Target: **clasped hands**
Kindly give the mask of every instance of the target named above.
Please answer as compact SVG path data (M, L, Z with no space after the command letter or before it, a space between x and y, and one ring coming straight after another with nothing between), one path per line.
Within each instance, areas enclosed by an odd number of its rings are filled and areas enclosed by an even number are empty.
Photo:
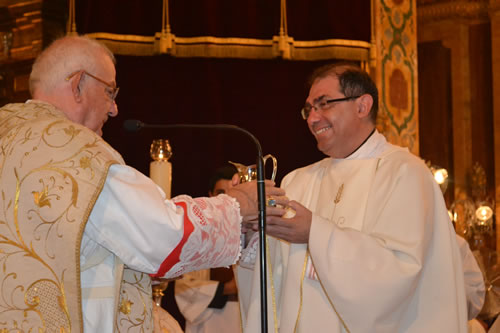
M291 201L287 198L284 190L274 186L274 182L270 180L265 180L266 204L266 233L271 236L276 237L291 243L308 243L312 217L312 212L296 201ZM258 231L258 211L256 182L252 181L236 185L227 191L228 194L236 198L240 204L240 211L243 218L242 232L249 230ZM295 215L289 213L293 211ZM270 204L275 204L275 206L269 205Z

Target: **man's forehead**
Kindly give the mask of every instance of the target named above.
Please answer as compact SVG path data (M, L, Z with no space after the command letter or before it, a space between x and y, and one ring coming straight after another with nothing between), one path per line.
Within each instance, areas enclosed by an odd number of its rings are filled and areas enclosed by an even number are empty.
M334 94L339 92L339 82L337 76L326 76L328 77L317 78L313 83L310 89L308 99L306 100L316 102L327 97L332 97Z
M116 69L114 64L108 56L105 57L107 58L103 58L101 62L97 63L97 68L98 70L106 81L111 83L115 83L116 73Z

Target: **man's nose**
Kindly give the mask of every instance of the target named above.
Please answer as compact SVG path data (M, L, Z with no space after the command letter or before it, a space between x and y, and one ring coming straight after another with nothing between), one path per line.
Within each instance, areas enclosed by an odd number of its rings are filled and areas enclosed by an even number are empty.
M108 116L113 117L117 116L118 114L118 107L115 100L114 102L113 100L113 105L112 103L111 108L109 112L108 111Z
M318 109L314 106L311 108L311 112L310 110L307 120L308 123L311 124L319 120L320 116L320 113Z

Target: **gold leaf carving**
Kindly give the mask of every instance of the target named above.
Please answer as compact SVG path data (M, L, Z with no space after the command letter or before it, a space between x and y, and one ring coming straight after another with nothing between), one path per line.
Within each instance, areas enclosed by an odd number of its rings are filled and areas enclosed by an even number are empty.
M417 15L419 23L424 23L447 19L458 19L462 18L467 19L488 19L488 1L481 0L479 1L452 1L432 3L418 6L418 15Z
M32 192L34 199L35 204L40 208L44 207L45 206L51 207L50 200L48 197L48 188L46 185L43 190L39 192L33 191Z

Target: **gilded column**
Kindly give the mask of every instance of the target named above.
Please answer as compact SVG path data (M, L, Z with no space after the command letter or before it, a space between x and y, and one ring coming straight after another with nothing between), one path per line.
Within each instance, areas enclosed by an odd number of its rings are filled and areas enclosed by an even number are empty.
M495 190L497 234L497 250L500 249L500 238L498 234L500 227L500 178L500 0L490 0L490 8L489 10L491 26L492 67L492 76L493 108L494 130L494 148L495 180Z
M407 147L415 154L419 154L418 125L417 43L416 28L416 0L373 0L374 12L373 16L376 42L376 60L375 77L380 93L380 106L377 127L392 143Z
M473 151L472 140L473 130L472 117L473 89L471 75L471 26L482 22L486 22L488 2L482 1L466 1L432 2L418 7L418 42L422 43L440 41L443 47L450 50L451 80L451 94L453 137L453 166L452 175L455 187L454 197L459 198L468 192L468 176L473 164Z

